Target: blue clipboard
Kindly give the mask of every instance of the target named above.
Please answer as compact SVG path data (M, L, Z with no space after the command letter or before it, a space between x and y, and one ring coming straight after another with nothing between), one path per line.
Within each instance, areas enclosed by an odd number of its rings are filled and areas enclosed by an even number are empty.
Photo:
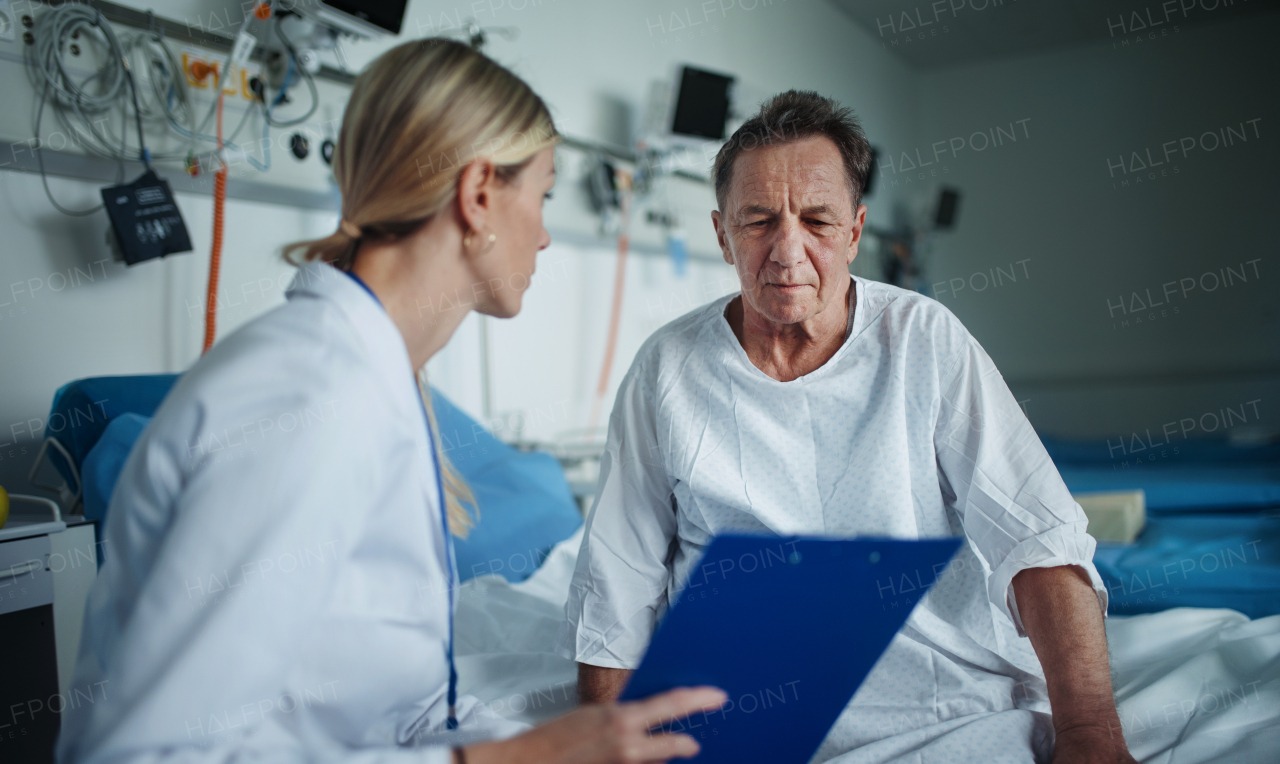
M691 760L706 764L763 761L779 764L807 762L914 608L945 568L962 541L958 538L915 541L722 535L714 538L660 625L619 700L635 700L678 687L706 685L722 688L730 697L723 708L669 723L662 728L690 735L701 744L701 753Z

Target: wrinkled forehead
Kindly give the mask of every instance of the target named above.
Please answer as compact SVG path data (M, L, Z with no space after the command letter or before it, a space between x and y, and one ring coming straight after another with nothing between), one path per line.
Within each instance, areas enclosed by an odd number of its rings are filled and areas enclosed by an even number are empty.
M726 213L733 214L747 207L768 206L775 209L785 205L813 206L822 205L845 212L852 212L852 188L840 152L833 142L821 135L784 144L765 146L743 151L736 157L726 202Z

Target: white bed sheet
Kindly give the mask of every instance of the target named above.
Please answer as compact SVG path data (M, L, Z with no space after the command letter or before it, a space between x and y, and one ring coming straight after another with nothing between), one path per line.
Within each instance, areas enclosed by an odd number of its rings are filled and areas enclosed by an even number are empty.
M1181 608L1154 614L1109 618L1107 625L1120 716L1132 754L1143 764L1197 764L1217 762L1273 764L1280 761L1280 615L1254 620L1232 610ZM455 644L461 691L478 697L489 714L534 725L570 711L577 703L576 664L553 653L553 642L561 622L582 531L556 547L531 579L512 586L499 576L485 576L466 582L459 591Z
M1107 628L1121 722L1132 753L1140 762L1155 764L1198 764L1202 762L1280 762L1280 615L1251 620L1239 612L1223 609L1179 608L1148 615L1109 618Z

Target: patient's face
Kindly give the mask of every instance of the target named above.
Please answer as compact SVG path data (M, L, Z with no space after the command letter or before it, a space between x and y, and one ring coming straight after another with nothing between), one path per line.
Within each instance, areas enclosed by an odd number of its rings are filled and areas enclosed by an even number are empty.
M766 320L777 325L809 321L833 304L842 310L843 285L848 281L848 266L856 257L866 206L853 210L852 197L839 150L829 138L818 136L781 145L767 146L741 152L735 163L724 210L711 213L724 256L738 271L745 302Z

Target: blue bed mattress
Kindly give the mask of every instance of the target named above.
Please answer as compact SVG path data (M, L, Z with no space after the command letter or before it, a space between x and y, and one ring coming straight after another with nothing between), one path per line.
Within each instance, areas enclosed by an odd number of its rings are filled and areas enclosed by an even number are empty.
M1147 525L1134 545L1099 544L1093 561L1110 590L1110 612L1124 615L1154 612L1177 607L1231 608L1255 618L1280 613L1280 444L1236 445L1223 438L1182 439L1165 443L1162 435L1145 432L1107 441L1077 442L1041 438L1072 493L1142 489L1146 497Z
M1154 515L1167 513L1200 512L1212 510L1247 511L1280 506L1280 467L1257 466L1202 465L1175 467L1138 467L1121 471L1096 467L1060 466L1059 471L1072 493L1141 489L1145 492L1147 512Z
M1231 608L1254 618L1280 614L1280 515L1269 512L1236 514L1220 513L1151 517L1135 545L1099 544L1093 561L1110 592L1109 612L1124 615L1155 612L1175 607Z
M1136 435L1128 440L1116 438L1109 441L1075 442L1041 438L1072 493L1142 489L1146 495L1146 506L1149 514L1257 511L1280 506L1280 445L1237 446L1224 439L1185 440L1167 444L1153 443Z

